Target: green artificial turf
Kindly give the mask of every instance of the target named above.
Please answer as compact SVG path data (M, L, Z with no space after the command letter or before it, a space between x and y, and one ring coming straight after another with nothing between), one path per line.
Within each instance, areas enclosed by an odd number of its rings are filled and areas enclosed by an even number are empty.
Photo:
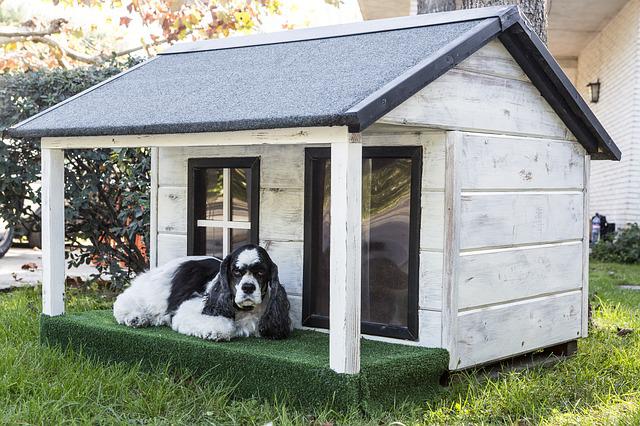
M229 342L211 342L177 333L166 327L135 329L119 325L114 320L109 309L53 317L41 316L41 339L45 343L81 349L87 354L103 359L155 365L169 363L173 366L204 374L215 380L229 381L234 384L234 396L272 398L291 401L305 407L331 406L338 409L356 406L363 408L388 407L400 401L427 401L439 393L439 379L448 366L448 355L445 350L423 348L365 340L361 343L361 373L356 375L338 374L329 369L328 335L324 333L296 330L289 339L278 341L254 338L239 339Z

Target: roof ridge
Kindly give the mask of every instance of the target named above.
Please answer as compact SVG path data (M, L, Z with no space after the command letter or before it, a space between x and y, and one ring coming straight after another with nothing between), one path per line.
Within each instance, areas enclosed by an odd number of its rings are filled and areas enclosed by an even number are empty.
M216 39L204 40L193 42L178 43L158 55L166 55L238 48L263 45L278 44L357 35L455 23L492 18L500 18L502 25L507 21L511 22L513 15L519 16L518 7L512 5L459 10L375 20L291 30Z

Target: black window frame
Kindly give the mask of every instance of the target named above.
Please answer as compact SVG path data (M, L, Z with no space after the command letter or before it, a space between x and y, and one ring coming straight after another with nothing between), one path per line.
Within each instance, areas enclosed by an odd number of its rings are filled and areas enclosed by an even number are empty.
M374 147L363 147L363 159L370 158L410 158L412 162L411 169L411 199L410 203L408 289L407 327L361 321L361 330L363 334L373 335L408 340L418 340L419 334L419 284L421 209L422 165L422 146L378 146ZM303 326L329 329L329 318L321 315L312 314L313 307L311 299L312 295L313 277L317 275L317 266L315 262L317 245L315 240L318 235L319 220L317 212L317 208L321 194L318 179L314 179L316 160L330 159L331 154L330 148L305 148L305 177L304 188L305 194L304 217L304 234L302 316L302 322Z
M197 197L203 197L206 191L202 177L197 175L200 171L210 168L249 168L251 173L250 181L248 185L250 209L250 219L251 226L250 235L252 243L258 244L259 240L260 183L260 157L223 157L219 158L188 158L187 209L187 255L203 255L206 251L206 235L204 227L198 227L196 217L204 217L205 200Z

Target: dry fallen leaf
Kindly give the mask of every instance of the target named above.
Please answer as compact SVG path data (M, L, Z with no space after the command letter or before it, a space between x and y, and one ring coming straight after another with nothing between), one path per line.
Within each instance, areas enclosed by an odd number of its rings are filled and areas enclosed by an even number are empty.
M617 335L622 337L632 333L634 330L630 328L623 328L617 327Z
M33 272L37 270L38 269L38 265L36 263L32 262L30 262L23 264L21 267L22 270L27 270L31 272Z
M23 278L19 278L17 275L17 273L13 272L12 271L11 275L14 280L14 281L19 282L23 280Z

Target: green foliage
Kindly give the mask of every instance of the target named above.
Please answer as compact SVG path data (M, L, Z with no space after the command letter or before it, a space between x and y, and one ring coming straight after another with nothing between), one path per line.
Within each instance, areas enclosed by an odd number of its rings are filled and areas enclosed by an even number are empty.
M101 272L109 272L114 286L121 287L133 273L142 271L146 265L145 247L149 244L149 205L150 161L147 149L131 149L67 150L65 166L66 214L66 237L72 248L79 249L69 261L71 266L94 261ZM69 70L59 69L0 75L0 126L7 127L31 116L119 72L125 67L132 65L131 61L124 64L112 63L106 66L81 68ZM30 231L39 231L40 182L40 160L39 141L32 139L3 139L0 144L0 212L9 223L22 226Z
M636 224L632 224L620 230L612 237L602 239L595 244L592 251L591 257L595 260L607 262L624 263L640 263L640 227Z

